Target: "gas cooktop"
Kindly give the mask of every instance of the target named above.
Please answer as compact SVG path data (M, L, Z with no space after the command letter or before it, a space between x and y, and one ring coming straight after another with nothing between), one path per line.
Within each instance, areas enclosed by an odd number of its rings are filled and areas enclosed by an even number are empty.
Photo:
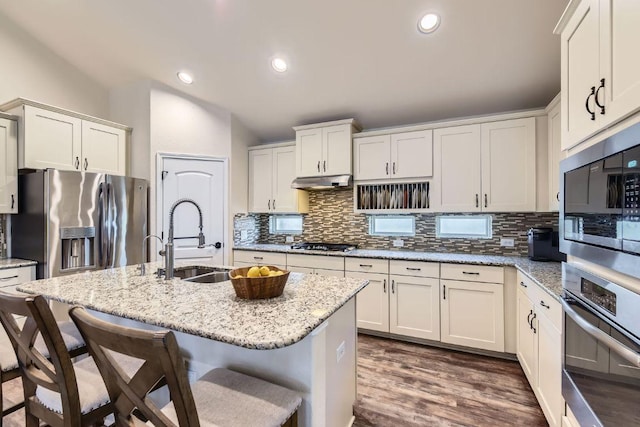
M347 244L339 244L316 242L312 243L308 243L299 243L291 245L292 249L312 250L321 251L327 251L348 252L357 248L357 245Z

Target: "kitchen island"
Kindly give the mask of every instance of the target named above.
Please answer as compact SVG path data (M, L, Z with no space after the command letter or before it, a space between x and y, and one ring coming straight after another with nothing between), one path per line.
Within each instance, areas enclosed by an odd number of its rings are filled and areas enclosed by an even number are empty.
M21 292L41 294L54 301L71 305L82 305L101 318L119 324L148 329L173 329L184 353L191 381L215 367L226 367L259 377L301 392L303 396L303 404L299 412L300 426L348 426L352 420L352 406L356 397L356 333L355 296L368 282L362 280L291 273L282 296L273 299L248 301L237 298L229 281L209 284L197 283L176 279L166 281L155 276L158 263L149 263L146 268L147 274L143 276L132 266L30 282L17 287Z

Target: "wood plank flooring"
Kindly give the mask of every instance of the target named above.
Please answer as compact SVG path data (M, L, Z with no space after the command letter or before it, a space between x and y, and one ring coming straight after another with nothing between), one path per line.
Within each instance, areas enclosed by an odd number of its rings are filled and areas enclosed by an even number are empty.
M358 398L354 410L356 417L354 427L453 426L547 426L544 416L518 362L498 359L397 341L360 334L358 338Z

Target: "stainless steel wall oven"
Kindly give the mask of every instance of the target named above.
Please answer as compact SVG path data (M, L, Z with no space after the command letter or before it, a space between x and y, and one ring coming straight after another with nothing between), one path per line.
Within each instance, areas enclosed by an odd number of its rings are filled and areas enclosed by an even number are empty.
M564 329L562 387L563 397L582 426L614 426L619 427L640 425L640 295L626 288L564 263L563 268L563 280L564 294L561 301L564 309Z
M561 196L559 229L560 233L560 250L566 254L576 256L635 277L640 277L640 123L596 144L568 158L561 162Z

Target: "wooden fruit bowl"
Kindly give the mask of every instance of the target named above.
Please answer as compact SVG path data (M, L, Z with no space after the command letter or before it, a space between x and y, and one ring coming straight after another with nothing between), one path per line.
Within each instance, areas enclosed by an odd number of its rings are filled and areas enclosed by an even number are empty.
M264 276L253 278L246 277L247 273L251 267L245 267L234 269L229 272L229 277L238 298L245 299L264 299L277 297L282 295L284 288L289 276L289 271L284 270L274 266L267 266L270 270L281 271L284 273L278 276ZM233 278L241 274L243 278Z

